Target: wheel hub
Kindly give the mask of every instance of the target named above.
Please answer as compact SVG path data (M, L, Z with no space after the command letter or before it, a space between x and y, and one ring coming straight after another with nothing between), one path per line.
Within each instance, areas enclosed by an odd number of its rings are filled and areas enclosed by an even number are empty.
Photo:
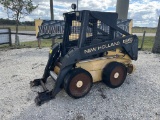
M76 85L78 87L76 88L81 88L83 86L83 82L80 80L79 80Z
M119 77L119 73L117 72L114 74L114 78L118 78Z

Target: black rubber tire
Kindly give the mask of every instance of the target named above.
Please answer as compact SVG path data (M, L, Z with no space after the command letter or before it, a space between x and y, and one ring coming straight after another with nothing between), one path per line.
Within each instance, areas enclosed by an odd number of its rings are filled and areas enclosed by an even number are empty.
M121 63L116 62L112 62L107 65L106 66L103 70L102 75L102 79L105 84L109 87L112 88L116 88L121 86L124 82L126 78L127 74L127 69L125 65Z
M67 94L71 97L76 99L81 98L88 94L93 84L93 82L91 74L87 71L81 68L76 68L72 70L66 75L66 76L64 80L64 88ZM80 83L82 84L79 84ZM79 85L81 86L78 86Z

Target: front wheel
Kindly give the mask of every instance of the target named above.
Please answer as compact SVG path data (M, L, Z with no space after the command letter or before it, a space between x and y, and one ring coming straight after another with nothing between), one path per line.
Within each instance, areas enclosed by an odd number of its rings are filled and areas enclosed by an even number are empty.
M73 98L77 98L75 99L83 97L88 94L92 86L93 82L91 74L87 71L81 68L76 68L72 70L67 74L67 75L64 80L64 88L67 94Z

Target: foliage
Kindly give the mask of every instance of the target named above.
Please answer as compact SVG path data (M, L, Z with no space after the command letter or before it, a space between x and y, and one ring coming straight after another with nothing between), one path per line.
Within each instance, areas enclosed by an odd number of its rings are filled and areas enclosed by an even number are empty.
M15 20L19 20L23 17L29 14L39 6L34 6L32 2L32 0L0 0L0 2L4 7L5 8L7 9L8 17L11 17Z
M19 20L23 17L28 15L39 6L34 6L32 0L0 0L0 5L1 3L4 7L5 8L7 9L8 17L12 17L15 21L16 19L16 35L15 39L16 38L15 42L18 46L19 45L19 41L17 36L18 32L18 30Z
M16 21L14 20L6 19L0 18L0 25L16 25ZM19 25L21 25L34 26L35 25L34 21L25 21L23 22L19 22Z
M0 25L16 25L16 21L14 20L12 20L0 18Z
M32 26L35 26L35 22L33 21L26 21L24 22L19 23L22 25Z

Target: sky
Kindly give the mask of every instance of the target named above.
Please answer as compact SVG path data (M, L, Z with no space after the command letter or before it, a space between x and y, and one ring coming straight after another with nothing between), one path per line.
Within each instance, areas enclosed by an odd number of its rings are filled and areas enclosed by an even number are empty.
M160 0L130 0L129 11L128 17L129 19L133 19L133 26L148 27L157 27L160 14ZM112 12L116 12L116 4L117 0L78 0L79 2L79 10L91 10L95 11ZM46 20L50 19L50 5L49 1L51 0L32 0L35 5L39 5L37 9L30 14L30 15L23 18L22 21L32 21L35 19L42 19ZM53 0L54 4L54 14L55 20L63 20L63 13L66 12L72 11L71 6L72 3L76 3L78 1L76 0ZM7 13L5 9L0 4L0 18L7 18Z

